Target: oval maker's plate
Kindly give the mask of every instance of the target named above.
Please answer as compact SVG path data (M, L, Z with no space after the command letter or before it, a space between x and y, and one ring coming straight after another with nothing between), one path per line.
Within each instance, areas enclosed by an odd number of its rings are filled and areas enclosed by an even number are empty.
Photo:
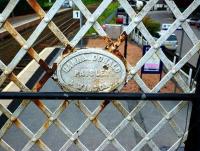
M119 58L112 54L108 52L101 49L95 48L90 48L86 49L82 49L75 52L67 56L59 63L57 71L57 75L59 84L60 84L64 91L81 92L109 92L117 88L123 82L124 82L126 75L126 71L125 67L123 63Z

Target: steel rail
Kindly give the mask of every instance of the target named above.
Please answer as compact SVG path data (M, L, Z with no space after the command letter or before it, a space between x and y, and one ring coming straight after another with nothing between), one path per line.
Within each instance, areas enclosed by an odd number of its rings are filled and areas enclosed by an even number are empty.
M33 47L47 40L48 39L49 41L49 38L53 39L51 38L56 39L57 39L57 38L53 36L52 38L53 33L51 32L49 33L46 35L45 35L36 41L33 45ZM70 19L64 22L65 23L69 23L67 22L71 21L72 18L70 18ZM63 27L61 25L63 24L59 25L61 26L57 26L60 28Z
M38 93L32 92L29 93L25 92L1 92L0 95L0 99L43 99L62 100L64 99L69 100L78 100L76 99L83 100L125 100L134 100L132 101L140 100L144 100L148 101L151 100L170 101L176 101L180 100L185 101L194 101L200 99L200 95L195 94L191 93L98 93L78 92L36 92Z

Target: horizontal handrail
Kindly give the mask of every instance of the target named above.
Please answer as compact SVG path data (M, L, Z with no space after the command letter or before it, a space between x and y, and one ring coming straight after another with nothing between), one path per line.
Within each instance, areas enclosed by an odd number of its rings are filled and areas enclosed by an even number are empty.
M68 100L78 100L76 99L85 100L131 100L135 101L136 100L147 100L145 101L151 100L170 101L175 101L179 100L188 101L194 101L200 99L200 95L199 94L189 93L99 93L79 92L29 92L31 93L23 92L1 92L0 95L0 99L29 99L33 100L35 99L39 99L46 100L44 99L61 100L65 99Z

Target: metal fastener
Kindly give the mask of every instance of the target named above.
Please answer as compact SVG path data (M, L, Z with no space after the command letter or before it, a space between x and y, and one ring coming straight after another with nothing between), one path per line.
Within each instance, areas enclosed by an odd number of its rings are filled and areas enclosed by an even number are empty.
M147 142L151 140L150 139L149 137L145 137L145 139Z
M141 96L141 99L144 100L148 97L145 96L147 95L143 93Z
M135 75L137 71L134 69L136 68L132 68L130 71L131 75Z
M87 20L91 23L94 23L95 21L94 17L91 17Z
M128 122L129 121L133 120L132 119L132 118L129 114L127 117Z
M29 49L28 45L24 45L23 48L23 49L28 50Z
M173 69L171 70L172 74L175 74L177 72L175 71L177 70Z
M168 115L164 117L168 120L169 120L172 118Z
M136 23L136 24L140 22L141 20L141 19L137 17L134 19L134 23Z
M12 122L16 120L16 117L15 116L11 116L10 120L12 121Z
M76 139L74 137L71 137L70 139L73 143Z
M4 73L6 74L4 75L9 75L12 71L11 70L7 68L8 69L5 69Z
M114 139L112 136L108 136L108 140L111 141Z
M186 18L182 16L179 20L181 21L179 22L183 22L187 19Z
M49 120L52 121L54 120L54 117L50 117Z
M32 142L36 142L37 140L34 136L31 140Z
M94 119L93 115L92 117L91 115L89 118L90 121L93 121Z
M158 43L157 43L155 44L154 44L153 48L156 49L158 49L160 47Z
M44 20L47 24L48 23L50 22L50 19L47 17L45 17Z

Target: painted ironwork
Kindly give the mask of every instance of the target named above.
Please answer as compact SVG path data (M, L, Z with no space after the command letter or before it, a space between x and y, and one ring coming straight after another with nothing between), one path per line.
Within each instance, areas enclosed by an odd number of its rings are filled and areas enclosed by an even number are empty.
M21 48L11 62L7 66L0 60L0 68L2 72L0 76L0 86L8 79L13 82L24 92L38 92L43 86L49 78L53 78L53 75L57 68L57 64L56 63L51 66L45 63L36 51L32 46L45 28L48 27L60 41L66 49L63 54L63 58L77 50L74 48L92 26L96 31L105 41L105 51L113 54L119 58L124 64L126 68L126 81L122 82L116 91L120 91L124 86L128 82L132 79L136 82L143 92L148 93L157 93L164 87L169 80L174 79L178 84L184 93L193 93L194 90L191 91L188 83L184 81L180 70L192 57L197 54L200 48L200 41L195 34L189 25L186 20L191 14L200 4L200 0L194 0L188 8L183 12L181 12L172 0L165 0L166 4L176 17L175 21L167 31L165 35L161 36L157 41L153 38L144 25L142 20L153 7L157 4L158 0L149 0L142 10L137 13L129 4L127 0L118 0L118 1L132 19L130 23L123 31L119 38L115 41L111 40L98 22L97 20L113 0L103 0L96 10L92 14L81 0L73 0L74 3L80 10L87 20L84 25L70 42L55 24L52 19L59 10L65 0L57 0L48 12L44 12L36 0L27 0L28 4L33 8L40 18L41 21L29 38L25 40L9 21L8 18L16 6L19 2L19 0L10 0L7 6L0 15L0 28L2 28L9 32L12 37L20 44ZM160 149L152 139L160 129L169 123L174 132L179 138L171 147L168 151L174 151L178 145L180 141L184 141L187 136L187 131L185 134L177 124L173 118L183 107L187 105L187 102L181 101L170 111L168 111L163 107L159 101L152 101L156 109L160 112L163 117L151 131L146 133L144 129L138 124L134 118L145 106L147 102L145 101L140 101L138 105L130 112L126 109L120 101L115 100L111 101L105 100L92 112L86 106L82 101L76 101L76 105L87 118L83 124L79 127L75 133L71 132L58 117L63 111L67 109L71 102L68 99L62 102L55 112L51 112L41 100L34 100L33 102L47 117L47 119L39 130L34 134L18 117L31 102L31 100L23 100L17 109L12 113L4 106L0 104L0 111L8 117L7 121L1 129L0 134L0 146L6 150L15 150L8 143L3 140L3 137L11 126L15 124L24 134L28 136L29 140L22 150L25 151L30 150L32 146L36 144L41 150L51 150L41 138L51 125L54 124L70 139L59 149L62 151L66 150L73 144L77 145L78 148L85 151L90 150L81 141L79 138L90 124L92 124L106 137L96 149L96 151L104 150L109 144L113 144L116 149L124 151L126 150L122 144L117 140L116 136L130 124L138 133L142 138L140 142L131 150L136 151L141 150L146 144L154 151L159 151ZM175 64L169 60L160 48L161 44L181 25L194 45L187 53L177 64ZM139 60L135 66L131 66L119 51L118 48L124 41L126 36L130 34L136 28L138 28L152 48ZM41 78L35 85L35 87L31 90L22 82L16 76L13 71L22 59L27 53L41 66L46 73ZM155 54L161 59L168 72L152 90L143 82L138 73L144 64ZM108 104L112 104L122 115L125 119L112 131L107 130L98 118L98 115L105 109ZM181 139L183 135L185 139Z

